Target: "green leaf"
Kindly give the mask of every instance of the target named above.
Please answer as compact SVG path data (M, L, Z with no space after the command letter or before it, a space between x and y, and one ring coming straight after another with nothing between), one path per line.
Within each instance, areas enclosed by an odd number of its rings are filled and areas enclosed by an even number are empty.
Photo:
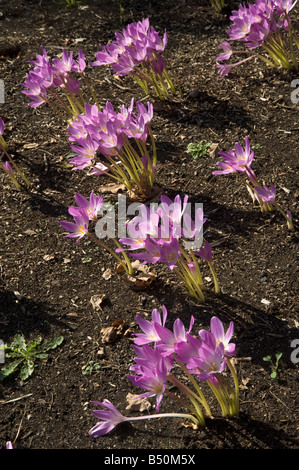
M199 143L189 143L187 147L186 153L190 153L192 155L193 159L196 159L201 156L208 155L208 148L212 145L209 143L205 143L202 141L197 142Z
M0 381L4 380L5 378L11 374L17 369L19 365L23 360L24 359L20 359L11 363L7 366L3 368L0 372Z
M27 348L27 352L31 352L32 351L40 345L42 341L42 337L39 337L29 342Z
M47 351L51 349L55 349L57 347L64 341L64 337L62 336L60 336L46 342L41 348L42 351Z
M48 354L44 353L38 353L33 356L36 358L42 360L46 360L48 358Z
M11 342L11 347L16 347L18 351L19 350L21 349L26 350L26 342L24 336L19 334L16 334L12 343Z
M34 370L34 365L33 361L29 361L24 364L25 365L21 368L20 375L21 379L25 381L26 380L28 379L31 374L32 376L32 374Z
M271 362L272 358L271 360L271 356L267 356L262 359L267 362Z
M275 379L277 375L276 371L273 371L270 375L271 378L274 379Z
M282 353L277 353L275 356L277 360L278 362L282 356Z

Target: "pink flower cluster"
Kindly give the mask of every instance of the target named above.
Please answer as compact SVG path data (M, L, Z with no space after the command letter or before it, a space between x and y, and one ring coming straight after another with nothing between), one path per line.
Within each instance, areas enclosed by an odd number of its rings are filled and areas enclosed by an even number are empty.
M131 73L142 63L152 68L154 72L162 75L164 67L164 62L161 54L165 49L167 42L167 34L165 30L162 40L158 33L149 23L149 18L130 24L120 33L115 33L115 40L105 46L101 46L101 50L95 54L97 60L90 64L94 66L110 65L117 76L124 76Z
M210 409L200 388L198 382L196 388L197 394L173 375L175 363L180 366L191 380L195 377L200 381L207 381L221 405L223 416L232 415L238 415L239 404L238 387L238 381L234 370L229 362L230 358L236 354L236 345L230 342L234 332L234 325L231 321L228 329L225 333L223 324L219 318L213 316L210 322L210 330L200 329L197 336L191 335L191 330L194 324L194 319L192 315L187 331L180 318L176 319L171 330L164 326L167 319L167 311L164 305L161 314L154 308L151 321L147 320L137 315L136 320L143 333L136 333L133 348L137 356L129 370L135 373L126 376L134 385L146 391L135 398L156 398L156 411L158 412L164 395L168 395L179 401L180 405L185 404L184 399L168 389L168 383L175 385L182 394L191 401L192 406L185 403L191 414L173 413L158 414L136 417L125 417L119 411L109 400L93 403L105 408L105 410L93 410L92 414L100 420L89 432L91 438L97 438L106 434L116 427L120 422L165 417L183 417L191 419L197 424L205 425L204 415L199 407L203 405L207 416L211 416ZM226 368L228 364L234 377L235 391L227 383L222 373Z
M272 182L269 187L265 185L262 186L258 181L255 173L251 166L253 160L255 155L251 148L248 136L245 136L245 147L243 148L239 142L235 142L235 147L227 152L218 152L220 156L222 156L224 160L216 163L221 169L213 172L214 175L224 175L237 172L245 176L249 179L245 183L249 192L254 200L257 200L262 211L270 211L276 208L286 218L289 229L293 230L292 216L290 211L283 212L279 205L276 202L276 188Z
M187 206L188 196L185 194L183 202L178 194L173 201L165 195L161 195L159 207L152 205L150 209L144 204L139 208L143 215L134 217L127 225L129 233L134 236L130 238L120 238L120 242L128 246L128 248L118 248L115 252L120 252L126 250L130 250L130 256L138 260L142 260L142 264L155 264L159 262L167 264L168 268L173 270L181 254L182 248L179 239L181 238L197 240L202 229L204 221L208 220L203 218L203 212L201 208L197 208L194 221L186 210ZM131 252L142 248L144 252L133 253Z
M145 143L148 136L148 130L153 117L153 105L148 102L146 108L143 103L139 102L136 103L137 114L133 112L134 102L133 98L128 109L122 104L120 112L116 112L110 102L107 102L105 107L100 112L97 105L85 104L85 113L77 116L76 120L71 121L68 130L68 137L71 144L71 149L76 155L68 160L74 166L73 170L90 167L92 174L102 174L108 171L108 169L104 162L100 161L99 153L107 158L106 164L110 163L109 157L113 157L118 156L128 138Z
M232 64L219 64L219 62L226 61L234 54L240 54L249 52L260 47L264 48L268 55L269 59L264 59L269 65L276 66L283 66L286 68L291 68L295 65L296 61L294 57L289 60L288 56L290 56L286 50L281 34L283 30L289 32L293 29L289 13L298 1L296 0L256 0L255 4L249 2L248 6L240 4L239 9L232 11L230 18L232 24L227 31L229 37L229 41L239 41L245 44L248 51L240 50L234 50L228 41L225 41L219 46L225 51L216 58L218 71L221 76L227 76L232 68L245 62L257 56L252 54L244 59ZM293 42L294 32L290 37L291 44Z
M189 373L195 375L200 380L208 380L217 386L218 382L217 376L226 368L226 356L235 356L235 344L230 343L234 328L233 321L225 334L222 322L216 317L211 318L211 331L201 329L196 337L190 334L195 319L192 317L187 332L181 319L176 319L171 330L165 327L167 311L163 306L163 321L157 310L152 311L152 322L148 321L137 315L136 320L143 333L136 334L134 350L137 354L134 365L129 368L137 374L127 376L135 385L148 391L139 397L148 397L155 396L158 410L166 388L166 381L176 359L185 365ZM153 347L148 345L154 343Z
M41 45L42 55L37 54L35 61L29 60L33 67L21 85L25 88L22 92L32 100L28 105L32 107L37 107L50 100L48 99L56 96L57 89L75 95L79 94L81 84L79 80L75 79L74 73L82 74L86 67L85 57L83 51L79 49L78 56L78 61L76 62L73 57L73 52L68 53L65 49L63 51L61 60L57 58L50 59L44 47Z

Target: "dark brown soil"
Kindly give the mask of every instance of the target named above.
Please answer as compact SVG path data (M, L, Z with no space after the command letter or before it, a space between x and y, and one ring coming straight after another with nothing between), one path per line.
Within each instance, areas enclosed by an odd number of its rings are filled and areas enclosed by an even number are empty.
M208 1L186 0L143 1L123 0L124 15L121 23L119 3L101 0L87 1L79 7L68 8L50 1L19 0L15 2L1 0L1 78L5 84L5 103L0 105L0 113L6 124L5 136L11 155L34 183L33 191L16 191L5 176L1 174L0 338L9 344L18 332L29 340L41 335L45 340L64 335L64 342L44 361L36 361L34 374L23 383L17 374L0 383L0 446L11 440L15 448L44 449L298 449L298 365L291 361L291 341L299 337L298 322L297 255L298 231L289 232L282 216L277 213L263 213L253 206L246 190L237 184L234 175L214 177L218 154L193 159L186 151L188 143L202 141L219 144L219 150L227 150L248 135L257 152L252 166L262 182L276 184L278 202L293 213L294 223L298 228L298 105L291 101L291 82L298 74L271 70L261 63L249 63L237 69L227 79L219 79L214 64L230 23L227 14L215 14ZM191 202L201 202L208 217L206 238L214 244L214 261L221 288L221 295L208 294L205 304L194 303L175 276L161 266L156 266L157 282L138 293L116 275L104 280L103 272L114 265L112 257L83 240L78 243L65 237L58 221L69 220L67 208L74 203L75 191L88 196L93 188L97 195L108 180L72 171L65 163L70 150L63 123L45 107L31 109L19 86L31 68L27 59L34 59L42 44L52 58L64 49L76 51L81 47L90 62L101 44L105 44L128 23L146 18L161 32L166 28L169 40L167 47L168 57L181 82L183 99L164 104L156 102L153 126L158 152L157 182L167 196L188 194ZM101 439L92 440L87 433L96 423L90 402L107 398L125 414L135 415L140 413L126 410L128 393L140 393L126 377L134 356L132 341L125 331L137 332L136 314L150 317L153 308L161 309L164 304L168 311L168 327L179 316L187 325L192 314L195 318L194 331L209 327L210 318L216 314L226 325L234 320L237 349L237 368L240 384L240 417L232 420L214 419L202 430L186 429L179 420L151 420L122 425ZM116 108L144 97L128 78L115 83L109 70L98 67L89 70L101 104L109 100ZM116 322L125 322L114 342L103 344L101 330ZM271 368L262 357L282 352L277 379L270 379ZM89 300L96 294L106 294L101 310L95 310ZM88 376L82 373L91 360L102 367ZM167 397L161 404L161 411L178 410ZM299 23L297 6L292 18ZM105 193L105 200L113 200L113 195Z

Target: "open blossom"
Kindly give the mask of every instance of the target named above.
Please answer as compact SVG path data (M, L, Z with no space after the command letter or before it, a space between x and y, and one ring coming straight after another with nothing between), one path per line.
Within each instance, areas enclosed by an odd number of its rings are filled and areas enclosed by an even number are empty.
M270 204L274 204L275 202L276 193L276 189L273 183L271 183L270 186L270 188L265 185L263 187L259 187L257 186L254 188L259 197L265 202Z
M144 333L136 335L134 349L136 356L129 370L135 373L126 376L133 384L146 391L135 398L152 397L156 398L156 408L158 412L164 395L168 396L187 406L192 414L174 413L165 413L132 417L124 417L109 400L94 403L106 409L104 410L93 410L92 414L100 420L89 432L91 437L96 438L108 433L121 422L155 418L174 417L191 419L196 425L205 426L205 416L200 407L204 408L207 416L212 416L208 403L199 383L196 385L196 377L199 381L207 380L221 408L223 416L237 416L239 412L239 389L237 376L228 356L235 353L234 344L229 344L233 331L233 323L231 323L227 332L224 331L222 322L215 316L211 321L211 331L201 330L199 336L195 337L191 333L195 318L191 317L189 330L185 331L182 321L178 318L173 325L173 331L168 330L165 326L167 311L163 305L163 320L156 308L152 313L152 321L143 320L140 316L136 317L137 321ZM227 363L234 379L235 391L224 376L219 377L226 367ZM186 373L187 383L183 382L181 378L182 372ZM178 366L180 370L180 379L175 376ZM194 389L189 388L188 383L191 379ZM190 406L186 400L191 400ZM150 347L149 342L155 343ZM168 390L168 383L172 385Z
M103 435L108 433L115 427L120 423L127 420L109 400L105 399L102 403L97 401L93 401L92 403L103 407L108 410L93 410L92 413L94 416L101 420L89 431L89 435L93 438L97 438Z
M89 217L85 209L81 209L78 214L73 216L74 222L62 221L60 221L60 224L66 231L71 232L65 236L67 237L72 238L77 238L77 244L81 238L82 238L88 233Z
M139 315L136 316L136 320L139 326L143 333L138 333L135 335L134 344L139 345L147 344L153 342L161 340L155 328L155 324L159 324L164 326L167 318L167 311L165 306L163 304L162 311L163 316L161 319L161 315L156 308L152 312L152 320L150 321L144 319Z
M256 57L260 57L273 67L283 67L288 69L297 68L298 63L294 49L295 44L298 48L298 43L293 32L292 22L289 16L290 12L297 2L297 0L256 0L256 3L240 4L238 10L233 10L230 19L232 23L230 27L227 31L229 37L229 41L238 41L245 45L245 49L239 50L233 50L230 46L228 41L224 41L220 46L226 51L216 58L218 72L222 77L227 76L232 68L241 64L246 61ZM232 54L250 54L250 56L233 64L219 64L218 61L225 61L229 60ZM256 50L263 49L268 54L264 57L260 54L251 53ZM289 38L284 38L285 32L288 32Z
M247 168L250 168L252 162L254 157L254 153L255 152L251 151L250 142L248 136L245 137L245 145L244 149L239 142L235 143L234 151L232 148L228 153L223 152L219 152L219 155L223 157L226 163L230 164L233 169L240 172L245 172Z
M220 46L225 52L221 54L216 58L216 62L228 60L231 56L233 52L230 44L228 41L224 41Z
M75 193L75 200L79 207L69 206L68 212L72 215L80 215L83 208L85 210L90 220L98 221L97 215L101 209L103 202L103 197L95 197L93 190L88 201L84 196L79 193Z
M209 379L213 375L221 373L226 367L226 359L224 355L224 345L220 342L218 345L214 336L211 332L207 331L202 342L198 352L198 356L195 356L190 359L187 365L188 368L197 371L197 376L199 380L205 380Z
M139 375L127 375L127 378L135 385L148 391L138 396L139 398L150 397L156 397L156 409L158 412L161 401L166 388L166 382L167 374L169 370L168 361L161 356L158 361L158 362L154 368L145 366L140 366L139 371Z
M229 343L232 337L234 332L234 323L230 322L229 328L225 334L223 324L219 318L213 316L210 322L210 330L214 337L217 345L222 343L224 347L224 354L230 356L234 356L236 347L234 343ZM208 331L203 329L199 331L199 335L204 342L207 332Z
M155 329L160 339L156 344L157 349L160 351L162 356L168 356L174 353L176 345L182 342L186 342L188 337L188 333L190 333L194 323L194 318L192 315L191 318L189 328L186 333L184 325L180 318L175 320L173 327L173 332L164 326L160 324L155 324Z

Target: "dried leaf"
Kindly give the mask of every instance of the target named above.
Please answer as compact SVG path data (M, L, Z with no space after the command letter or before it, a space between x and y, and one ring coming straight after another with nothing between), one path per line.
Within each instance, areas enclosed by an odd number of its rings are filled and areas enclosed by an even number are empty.
M208 152L209 150L209 155L211 158L215 158L217 156L219 149L219 144L217 143L212 143L210 146Z
M116 341L117 337L117 330L113 327L104 327L106 328L102 328L101 331L102 336L101 338L103 343L112 343Z
M121 184L116 184L112 183L105 186L101 186L100 189L100 191L103 195L103 193L116 194L120 191L125 191L126 189L125 185Z
M24 149L34 149L38 147L40 145L37 143L27 143L26 145L26 142L23 146Z
M49 255L44 255L43 258L45 261L49 261L54 259L55 257L55 255L47 254Z
M112 272L110 268L106 269L102 276L105 280L109 280L112 276Z
M199 426L194 423L190 421L191 422L185 423L184 422L180 424L182 425L182 426L187 428L191 428L195 430L199 429L198 428L198 427Z
M152 408L152 404L146 399L148 398L138 398L137 399L138 395L134 395L130 393L128 393L126 397L128 404L126 408L126 410L143 412L144 411L150 410Z
M104 294L96 294L91 297L90 302L91 303L94 310L99 311L97 310L102 310L101 305L103 301L106 297L106 295Z

